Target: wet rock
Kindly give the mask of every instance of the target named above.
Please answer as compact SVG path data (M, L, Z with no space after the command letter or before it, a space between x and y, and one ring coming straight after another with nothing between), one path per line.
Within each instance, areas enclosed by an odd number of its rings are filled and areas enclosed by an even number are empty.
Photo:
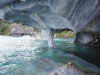
M100 47L100 32L80 32L76 33L76 38L74 42L75 43L82 44L87 46L96 47Z
M70 62L65 65L56 69L49 74L50 75L97 75L93 72L81 70L77 68Z
M89 42L86 44L87 46L96 47L100 47L100 33L98 32L94 32L93 35L93 40Z

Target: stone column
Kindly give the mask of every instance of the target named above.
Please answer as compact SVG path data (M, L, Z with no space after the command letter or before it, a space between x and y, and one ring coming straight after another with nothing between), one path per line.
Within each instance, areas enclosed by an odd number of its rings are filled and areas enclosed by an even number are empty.
M54 35L54 29L48 28L47 30L46 28L46 33L48 42L48 46L52 48L54 47L53 39Z

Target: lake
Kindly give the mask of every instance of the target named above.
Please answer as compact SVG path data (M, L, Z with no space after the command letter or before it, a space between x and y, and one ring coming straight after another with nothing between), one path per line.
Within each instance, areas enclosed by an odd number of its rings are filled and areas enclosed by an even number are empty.
M100 50L97 48L93 48L80 45L76 45L72 43L75 40L71 38L55 38L54 40L55 48L50 48L49 49L48 44L46 39L37 38L33 38L28 36L18 37L4 36L0 36L0 75L46 75L53 70L69 62L70 61L78 68L93 71L97 73L97 75L100 75Z

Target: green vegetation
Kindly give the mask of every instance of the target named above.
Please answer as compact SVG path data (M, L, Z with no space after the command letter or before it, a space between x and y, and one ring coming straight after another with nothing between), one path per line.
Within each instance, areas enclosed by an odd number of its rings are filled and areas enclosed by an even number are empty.
M4 21L0 20L0 35L9 35L10 33L10 28L9 28L12 23L11 23ZM54 36L58 38L74 38L75 36L74 32L65 30L66 31L63 31L59 33L55 33ZM37 32L37 34L40 30L36 28L35 29L34 27L33 32Z
M9 25L11 24L5 21L0 20L0 35L8 35L10 32Z
M65 30L66 31L63 31L59 33L55 33L54 36L58 38L74 38L75 36L74 32Z
M38 34L39 30L40 29L35 28L34 27L33 32L37 32Z
M10 33L9 26L4 26L0 28L0 35L6 35Z

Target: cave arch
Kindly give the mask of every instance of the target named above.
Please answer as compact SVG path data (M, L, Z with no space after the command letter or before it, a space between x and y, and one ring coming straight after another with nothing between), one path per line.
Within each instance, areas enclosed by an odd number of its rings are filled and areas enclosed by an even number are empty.
M15 22L30 25L28 26L34 27L40 29L44 29L47 33L48 31L47 35L48 35L50 31L52 32L54 31L51 31L53 29L63 29L67 28L71 29L76 33L82 30L83 27L89 22L93 19L100 14L100 0L84 0L86 1L82 0L2 0L0 3L0 19L6 20L10 22Z

